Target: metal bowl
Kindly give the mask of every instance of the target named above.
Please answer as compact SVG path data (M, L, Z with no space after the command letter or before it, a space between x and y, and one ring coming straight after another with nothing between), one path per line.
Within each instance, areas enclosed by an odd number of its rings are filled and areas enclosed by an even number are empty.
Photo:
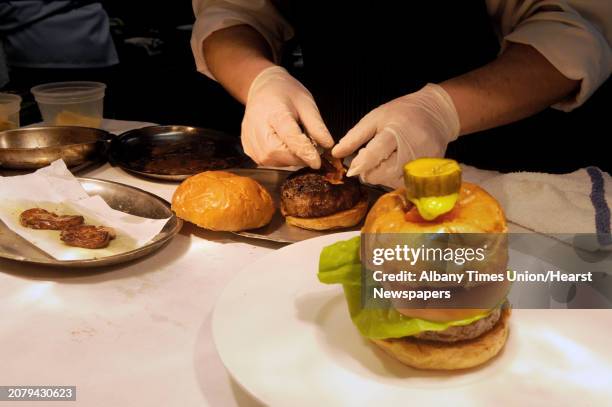
M127 171L151 178L160 179L168 181L181 181L194 174L208 170L217 170L231 168L248 168L254 166L253 162L246 156L242 150L239 138L211 129L172 125L160 126L156 125L127 131L112 140L109 156L109 161Z
M71 167L98 160L106 153L111 137L110 133L103 130L93 128L70 126L43 126L39 127L22 128L0 132L0 167L12 169L36 169L44 167L58 159L63 159L67 166Z

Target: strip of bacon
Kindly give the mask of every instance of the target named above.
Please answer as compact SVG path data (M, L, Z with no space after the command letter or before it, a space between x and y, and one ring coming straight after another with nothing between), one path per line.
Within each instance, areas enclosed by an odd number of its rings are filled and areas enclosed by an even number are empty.
M322 168L324 172L324 179L330 183L335 185L343 183L343 178L347 171L344 167L340 158L336 158L332 156L329 150L322 153Z

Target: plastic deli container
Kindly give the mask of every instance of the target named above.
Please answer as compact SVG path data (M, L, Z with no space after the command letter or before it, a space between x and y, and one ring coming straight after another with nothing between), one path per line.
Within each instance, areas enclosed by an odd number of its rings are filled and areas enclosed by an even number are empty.
M20 124L19 121L19 116L21 105L22 98L17 95L6 93L0 93L0 131L8 130L18 128Z
M79 126L99 128L101 124L103 115L103 102L106 84L98 82L75 81L73 82L60 82L43 84L33 87L31 91L38 105L44 121L48 125Z

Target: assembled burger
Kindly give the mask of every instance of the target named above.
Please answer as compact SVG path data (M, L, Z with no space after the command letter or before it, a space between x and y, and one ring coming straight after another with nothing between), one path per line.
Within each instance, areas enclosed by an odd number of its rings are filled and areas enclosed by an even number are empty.
M360 257L361 241L366 235L412 236L442 234L460 239L465 236L488 240L490 244L487 260L481 265L484 273L504 272L507 265L507 248L504 243L507 230L504 214L498 202L484 190L476 185L461 181L461 168L453 160L425 158L409 162L405 168L406 187L381 196L368 214L360 237L336 243L323 249L320 259L318 276L320 281L327 284L342 284L352 320L362 335L402 363L418 369L451 370L470 368L483 364L498 354L504 346L508 336L510 311L505 302L508 287L503 284L474 284L467 289L457 288L456 299L469 303L470 298L480 306L467 307L461 306L429 307L424 301L413 307L401 306L391 300L389 308L364 307L362 301L363 266ZM477 295L481 302L473 300Z

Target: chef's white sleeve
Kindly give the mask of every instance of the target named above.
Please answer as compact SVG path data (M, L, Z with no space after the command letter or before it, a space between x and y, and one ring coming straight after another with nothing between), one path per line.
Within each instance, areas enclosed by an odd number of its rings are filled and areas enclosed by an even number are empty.
M612 1L608 0L487 0L488 11L498 29L503 51L509 42L525 44L533 47L540 53L558 70L568 78L581 81L578 92L552 107L565 111L570 111L584 103L592 94L610 75L612 71Z
M221 29L237 25L249 25L263 36L270 46L275 62L280 60L282 47L284 43L293 36L293 30L289 23L284 19L270 0L193 0L192 4L196 19L193 28L191 39L191 45L196 64L197 70L215 80L207 66L202 47L203 41L214 32Z

